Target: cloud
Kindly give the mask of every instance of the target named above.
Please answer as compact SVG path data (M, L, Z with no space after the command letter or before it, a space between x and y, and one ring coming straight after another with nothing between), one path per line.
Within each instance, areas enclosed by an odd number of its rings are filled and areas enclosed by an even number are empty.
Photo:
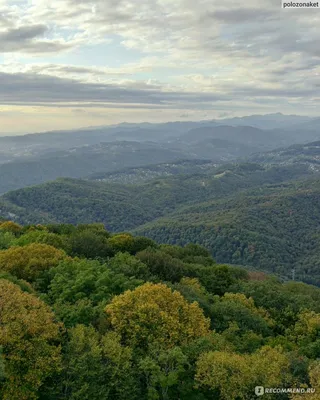
M43 38L50 29L44 24L35 24L33 25L28 25L16 27L11 26L4 30L0 31L0 51L3 53L8 53L19 52L36 54L39 53L49 53L68 49L73 46L60 39L56 40L50 40Z
M210 93L196 93L172 90L168 91L164 91L160 86L134 81L125 87L121 85L101 83L85 83L75 80L29 73L11 74L0 72L1 102L5 104L46 104L76 102L83 103L83 102L125 104L136 104L151 105L174 106L178 103L191 103L214 102L229 99L225 95Z
M21 27L9 30L0 34L0 41L4 41L13 42L22 41L24 42L34 38L38 36L42 36L48 29L49 28L45 25L41 24L36 24L38 25L28 26L21 26Z
M234 8L222 9L206 15L205 14L204 19L208 19L206 18L217 20L226 23L233 23L237 24L245 22L250 22L260 20L266 21L266 20L276 16L276 10L262 9L261 7L257 8L248 8L244 7L242 8Z
M290 112L299 112L302 104L309 107L319 106L320 48L318 44L320 37L320 14L314 10L283 10L278 2L271 0L246 0L227 0L220 2L209 0L94 0L90 1L84 0L0 0L0 50L4 55L7 63L0 65L0 104L38 105L65 108L91 107L132 109L161 110L189 110L176 115L191 115L190 110L220 109L222 113L250 111L257 105L264 106L266 111L277 111L290 104ZM95 63L93 52L96 44L109 43L106 58L114 60L113 66ZM66 50L70 56L68 61L56 62ZM86 50L91 47L91 52L88 58L93 65L88 65ZM42 62L28 60L30 56L40 57ZM76 53L76 49L82 50L81 57Z

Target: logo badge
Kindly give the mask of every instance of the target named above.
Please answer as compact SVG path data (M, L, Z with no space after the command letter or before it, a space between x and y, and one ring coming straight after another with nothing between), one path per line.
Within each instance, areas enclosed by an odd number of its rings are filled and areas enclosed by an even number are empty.
M260 386L256 386L258 387L255 387L255 393L257 396L261 396L264 395L264 387Z

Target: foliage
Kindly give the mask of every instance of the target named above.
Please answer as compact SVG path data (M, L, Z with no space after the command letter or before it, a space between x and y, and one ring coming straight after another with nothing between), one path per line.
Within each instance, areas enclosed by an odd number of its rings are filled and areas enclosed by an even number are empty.
M0 230L0 250L8 249L11 246L15 239L15 235L11 232L4 232Z
M9 232L16 235L17 234L18 234L21 232L22 228L20 225L11 221L5 221L1 223L0 224L0 231L5 232Z
M71 248L70 253L72 256L76 256L93 259L99 257L107 257L113 254L113 251L109 245L105 236L100 234L94 230L85 229L83 230L77 231L70 235L69 242Z
M170 348L174 346L183 345L198 337L205 336L209 333L209 321L204 317L202 312L197 303L188 304L179 292L173 291L165 285L147 283L132 291L128 291L121 295L114 298L112 302L106 307L106 311L110 319L111 324L114 330L121 335L123 342L133 347L138 347L143 350L147 349L149 345L155 343L162 348Z
M33 281L40 276L42 272L47 270L57 265L65 256L64 252L53 247L45 244L32 243L32 244L22 247L14 247L0 251L0 269L11 273L17 276L18 278Z
M208 251L198 244L182 246L165 244L158 245L146 238L126 233L110 234L102 224L83 224L76 226L66 224L32 225L21 227L16 233L0 231L0 243L6 243L0 254L0 398L7 400L81 400L107 399L160 400L252 400L255 386L278 387L318 387L320 347L320 288L299 282L282 282L277 278L241 267L216 263ZM285 394L273 398L290 399ZM317 394L310 394L310 399L316 399ZM292 399L297 400L302 398L295 394Z
M148 399L153 400L161 399L165 400L171 398L170 393L170 389L182 383L184 373L185 373L188 362L187 357L178 346L167 350L151 351L147 357L141 359L139 363L139 367L146 385Z
M57 343L59 337L60 325L54 321L54 315L47 306L34 296L21 291L19 287L8 281L0 279L0 345L3 351L5 366L5 379L2 385L0 385L0 395L3 400L29 400L37 398L36 393L44 380L59 368L60 360L60 349Z
M69 330L69 336L65 351L63 362L62 381L61 387L64 398L72 400L91 400L136 399L135 395L134 374L132 368L132 350L127 347L121 346L119 337L114 333L108 333L104 335L100 335L94 328L78 325Z
M310 365L309 370L309 374L310 386L308 386L308 388L313 390L313 392L307 394L308 399L313 400L318 400L319 396L320 384L320 362L318 361L319 362L314 362ZM292 400L300 400L306 397L306 394L296 394L292 396ZM305 389L307 388L303 387L301 388Z
M31 230L31 229L11 243L12 246L24 246L29 245L33 243L38 243L45 244L49 245L58 249L69 250L68 243L64 237L57 234L46 231L40 230L39 228L36 230Z
M285 354L282 353L281 349L273 349L269 347L264 347L256 353L249 355L241 355L233 353L221 352L209 352L201 355L197 363L197 372L195 378L199 385L207 387L223 400L252 399L255 386L280 387L290 382L289 366L289 362Z
M114 272L105 265L101 265L98 261L80 260L70 260L61 261L59 265L50 271L50 283L47 295L47 299L57 313L67 326L73 326L78 323L97 323L97 321L103 314L103 305L115 295L119 294L128 289L132 289L144 282L131 278L133 279L126 278L123 274Z

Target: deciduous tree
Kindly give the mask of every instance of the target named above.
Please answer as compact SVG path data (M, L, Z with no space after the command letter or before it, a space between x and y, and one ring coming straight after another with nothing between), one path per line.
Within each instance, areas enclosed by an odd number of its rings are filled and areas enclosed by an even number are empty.
M205 336L209 333L209 320L204 317L203 312L200 308L197 303L189 304L178 291L173 291L164 284L155 284L147 283L132 291L128 291L121 295L114 298L112 302L106 308L111 324L115 331L121 335L123 342L131 346L146 349L149 344L155 343L162 348L169 348L187 343L198 337Z
M57 343L58 343L61 325L55 322L55 318L49 307L33 295L24 292L16 285L6 280L0 279L0 345L3 350L3 354L5 369L5 379L0 386L0 397L4 400L30 400L37 399L37 392L44 380L58 369L60 364L60 348Z

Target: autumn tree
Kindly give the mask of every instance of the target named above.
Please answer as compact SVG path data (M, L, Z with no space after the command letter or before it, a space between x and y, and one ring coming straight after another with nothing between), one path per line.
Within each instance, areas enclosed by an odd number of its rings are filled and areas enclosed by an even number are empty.
M200 308L197 303L189 304L178 291L173 291L164 284L155 284L147 283L132 291L128 291L121 295L115 297L111 303L106 307L106 311L109 317L110 322L114 330L121 335L123 342L133 347L147 348L149 344L155 343L162 348L169 348L185 344L198 337L204 336L209 333L209 320L204 317L203 312Z
M127 233L123 233L121 234L117 234L108 239L108 243L109 245L115 253L120 252L129 252L129 253L133 252L134 238L131 234Z
M0 269L11 273L21 279L24 279L28 281L34 281L43 272L57 265L66 256L64 252L53 247L45 244L34 243L23 247L13 247L6 250L0 251Z
M12 234L17 234L21 232L22 228L20 225L12 221L7 221L0 223L0 231L14 233Z
M253 354L243 354L243 355L221 351L209 352L201 355L197 363L197 370L195 379L199 386L203 386L209 388L219 399L219 395L222 400L248 400L252 398L255 386L278 387L285 386L290 384L290 364L288 359L281 349L277 349L265 346L257 352Z
M3 350L5 373L4 381L0 386L0 397L4 400L28 400L37 399L37 391L47 377L53 373L59 368L60 360L60 349L57 343L61 326L54 321L54 316L50 309L44 303L34 296L24 292L16 285L8 281L0 279L0 346Z

